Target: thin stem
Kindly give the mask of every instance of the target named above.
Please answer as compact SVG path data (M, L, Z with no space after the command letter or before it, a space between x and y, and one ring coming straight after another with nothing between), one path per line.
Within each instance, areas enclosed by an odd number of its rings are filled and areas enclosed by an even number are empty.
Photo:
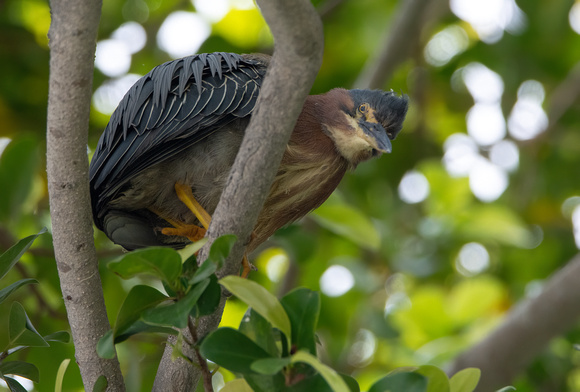
M196 356L197 362L200 368L203 379L204 389L207 392L213 392L212 378L212 374L209 369L206 361L201 355L199 349L197 345L198 339L196 326L194 325L192 317L188 317L188 328L193 340L193 348Z

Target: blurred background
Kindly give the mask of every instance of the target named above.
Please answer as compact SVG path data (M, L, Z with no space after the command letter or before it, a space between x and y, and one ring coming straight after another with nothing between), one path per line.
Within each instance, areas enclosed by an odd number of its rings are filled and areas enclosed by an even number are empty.
M250 276L278 295L300 285L322 292L322 312L319 323L321 357L334 368L357 378L363 389L395 367L428 364L441 366L486 335L518 300L538 295L550 274L568 262L580 249L580 2L545 0L434 0L412 10L409 2L370 0L315 0L325 31L324 62L311 92L315 95L336 87L367 87L372 76L380 88L409 95L410 112L390 155L364 163L347 175L334 195L312 215L282 230L251 257L259 270ZM129 86L159 63L191 54L217 51L272 53L274 40L252 0L104 0L96 55L88 154L92 152L111 114ZM45 168L45 133L49 55L47 34L50 23L49 5L45 0L5 0L0 2L0 251L4 251L18 239L50 226ZM68 328L49 234L44 234L3 282L2 287L25 276L37 278L41 284L15 293L41 334ZM514 383L519 391L580 391L580 353L573 348L580 338L580 328L555 339ZM150 390L163 346L161 336L139 335L117 346L129 391ZM137 281L122 281L105 267L122 252L100 232L95 233L109 317L114 320L126 292ZM73 345L55 344L50 348L32 348L18 355L40 367L41 382L33 387L40 391L53 391L58 366L63 359L74 357ZM230 299L221 325L238 326L246 306ZM64 390L82 390L80 376L73 360L65 376ZM0 350L6 345L9 302L0 305ZM222 370L214 377L218 387L234 376ZM412 28L393 28L398 24L413 23Z

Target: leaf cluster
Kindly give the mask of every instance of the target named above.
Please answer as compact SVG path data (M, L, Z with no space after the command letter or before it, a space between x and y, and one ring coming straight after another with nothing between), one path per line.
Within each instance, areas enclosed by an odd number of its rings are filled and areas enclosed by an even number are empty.
M9 356L24 349L31 347L49 347L49 342L62 342L67 343L70 339L68 332L62 331L43 336L35 328L22 305L18 302L14 301L11 305L9 316L9 341L0 354L0 377L6 384L11 392L23 392L27 390L12 376L22 377L38 383L40 379L40 374L38 369L34 364L22 361L5 361ZM37 238L47 230L43 229L38 234L29 236L21 240L0 256L0 281L10 271ZM28 278L19 280L4 288L0 289L0 303L6 301L10 295L20 288L30 284L38 284L37 280Z
M148 275L159 279L165 289L165 293L147 285L135 285L128 293L120 308L114 326L100 340L97 346L97 353L104 358L115 358L115 345L124 341L133 335L144 332L151 332L169 334L177 334L175 328L182 329L187 327L190 317L195 318L213 313L219 304L221 292L215 273L222 265L236 240L236 236L229 235L218 238L212 245L208 259L199 267L196 256L192 255L183 263L178 252L169 248L155 247L138 250L124 255L117 261L109 264L109 269L124 279L129 279L139 275Z
M204 357L242 377L227 383L221 391L253 391L257 392L282 391L359 392L360 388L357 381L351 376L338 373L317 358L316 329L320 312L320 294L305 288L296 288L279 300L257 283L234 276L229 276L220 280L220 284L250 306L237 330L229 327L220 328L208 335L201 344L201 352ZM368 392L393 391L432 392L472 392L477 385L481 372L474 368L465 369L448 379L442 370L434 366L425 366L397 369L375 382Z

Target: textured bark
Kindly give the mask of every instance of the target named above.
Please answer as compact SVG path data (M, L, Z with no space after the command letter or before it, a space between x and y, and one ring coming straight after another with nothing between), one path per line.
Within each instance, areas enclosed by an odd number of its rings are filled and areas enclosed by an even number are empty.
M414 53L415 47L419 45L423 32L431 29L434 23L449 12L449 0L401 0L397 11L392 18L392 23L386 33L382 47L375 57L368 61L355 83L355 88L383 89L390 79L396 68Z
M577 322L580 316L580 308L577 303L580 296L580 286L577 282L580 278L580 254L572 259L566 266L552 276L546 283L541 293L537 297L526 299L511 310L501 325L483 340L473 347L459 356L451 365L447 373L451 375L467 367L476 367L481 369L482 374L480 382L476 390L484 392L491 391L510 384L513 379L535 357L545 348L551 339L571 329Z
M258 4L265 19L271 29L275 42L275 48L271 64L262 87L256 110L253 115L233 167L208 231L209 242L200 254L200 260L204 260L210 245L218 237L225 234L236 234L238 239L224 267L218 275L238 274L244 250L270 188L292 130L322 62L323 39L322 26L318 15L309 0L260 0ZM182 391L191 390L193 386L181 385L174 375L179 374L196 383L200 375L198 371L182 361L171 362L171 348L167 345L158 373L154 388L155 391ZM223 297L218 311L212 315L199 320L198 334L202 337L218 327L225 302Z
M79 365L85 389L90 391L99 376L103 375L107 378L109 390L124 390L123 380L117 359L107 360L98 357L96 350L97 341L110 327L106 313L93 238L92 220L89 201L87 144L94 58L97 30L100 18L101 0L51 0L52 21L49 33L51 53L47 126L47 172L54 247L61 287L74 342L76 360Z

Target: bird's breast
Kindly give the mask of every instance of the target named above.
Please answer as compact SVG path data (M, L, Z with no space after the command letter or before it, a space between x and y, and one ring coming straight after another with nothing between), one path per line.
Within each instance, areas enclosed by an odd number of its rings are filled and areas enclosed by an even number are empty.
M248 246L248 251L252 250L275 232L279 228L302 217L322 204L338 186L347 169L347 162L337 154L317 154L310 149L297 146L290 143L287 148L278 172L257 223L254 232L254 238Z

